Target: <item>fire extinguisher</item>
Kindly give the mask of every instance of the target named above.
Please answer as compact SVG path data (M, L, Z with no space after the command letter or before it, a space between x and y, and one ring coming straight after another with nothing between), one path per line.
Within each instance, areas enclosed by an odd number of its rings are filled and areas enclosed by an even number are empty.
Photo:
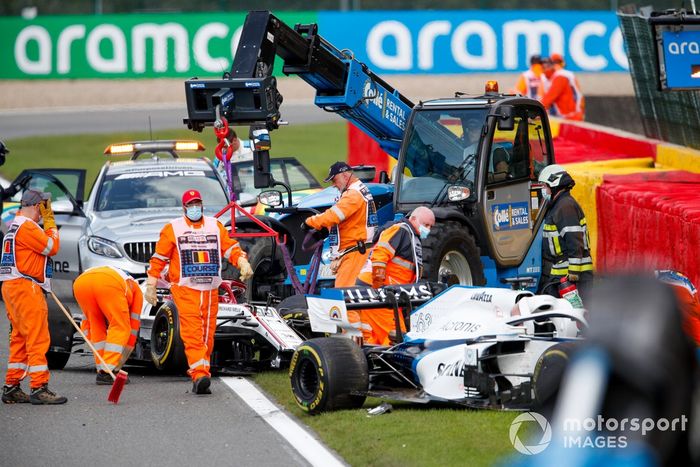
M582 300L580 296L577 288L575 284L569 281L567 276L565 276L560 279L559 290L559 296L567 300L572 305L574 309L580 309L584 308Z

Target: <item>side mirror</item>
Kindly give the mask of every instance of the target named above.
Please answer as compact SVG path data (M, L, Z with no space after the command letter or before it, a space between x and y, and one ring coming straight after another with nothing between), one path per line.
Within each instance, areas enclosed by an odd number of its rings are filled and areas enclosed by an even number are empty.
M456 185L452 185L447 188L447 197L449 202L455 202L462 201L468 199L471 195L471 191L468 187L464 186Z
M379 183L382 184L386 184L390 183L390 179L387 172L385 171L381 171L379 177Z
M376 169L374 166L364 165L357 166L352 167L354 175L358 178L363 182L371 182L374 180L376 173Z
M267 206L272 207L278 207L283 205L282 197L282 193L277 190L269 190L260 193L257 198L260 203Z
M503 105L498 108L499 115L498 116L497 127L499 131L512 131L515 127L515 123L513 115L513 107L509 105Z

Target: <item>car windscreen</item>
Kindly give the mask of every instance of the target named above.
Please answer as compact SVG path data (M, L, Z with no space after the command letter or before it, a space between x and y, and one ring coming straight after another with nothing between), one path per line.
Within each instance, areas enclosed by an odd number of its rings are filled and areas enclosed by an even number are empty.
M226 194L222 185L213 170L157 170L107 174L100 185L95 207L95 211L107 211L127 209L170 208L180 207L183 191L190 189L198 190L202 195L205 211L217 211L222 208L228 203Z
M282 181L288 184L293 192L315 188L320 188L320 184L315 179L298 161L283 159L271 159L271 171L275 180ZM234 186L241 201L253 200L264 189L254 188L254 178L253 161L234 164L232 168L234 170L238 180Z
M483 108L475 109L461 109L433 109L416 112L406 133L406 142L403 155L404 171L400 174L398 200L404 203L430 203L444 195L446 186L452 184L473 186L475 177L476 161L487 111Z

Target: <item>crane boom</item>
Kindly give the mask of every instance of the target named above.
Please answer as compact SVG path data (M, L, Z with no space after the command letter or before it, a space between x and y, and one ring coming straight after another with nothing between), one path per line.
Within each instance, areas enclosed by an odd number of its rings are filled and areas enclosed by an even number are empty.
M413 103L369 69L365 64L355 59L351 51L339 50L319 35L317 24L297 24L293 29L268 11L251 11L246 18L237 50L230 70L219 80L189 79L185 84L188 113L185 123L192 129L200 131L207 125L211 125L223 114L231 123L266 127L269 131L277 128L281 119L280 108L283 99L277 89L276 79L272 75L275 56L283 58L283 74L297 75L316 90L315 105L327 111L336 113L351 122L375 140L392 157L397 158Z

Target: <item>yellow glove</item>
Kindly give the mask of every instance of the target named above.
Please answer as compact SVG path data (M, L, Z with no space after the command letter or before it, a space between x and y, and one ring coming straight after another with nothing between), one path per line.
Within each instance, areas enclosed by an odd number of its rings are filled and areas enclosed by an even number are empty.
M51 201L52 200L48 199L43 202L39 204L40 213L43 219L44 226L44 230L54 229L56 228L56 224L53 211L51 207Z
M251 266L247 260L244 256L240 256L237 264L240 271L240 281L246 281L253 277L254 273Z
M146 282L146 289L144 294L144 298L146 302L153 306L157 304L158 300L157 296L156 287L157 279L149 275Z

